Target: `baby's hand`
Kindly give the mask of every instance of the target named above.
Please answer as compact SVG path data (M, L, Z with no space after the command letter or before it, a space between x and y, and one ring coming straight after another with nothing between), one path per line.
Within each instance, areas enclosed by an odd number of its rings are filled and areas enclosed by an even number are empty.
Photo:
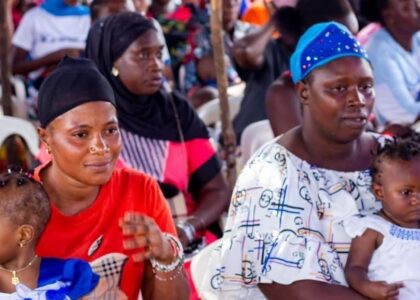
M399 290L401 288L404 286L402 282L398 282L389 284L384 281L372 281L367 284L365 291L366 290L368 291L367 296L372 299L377 300L398 300Z

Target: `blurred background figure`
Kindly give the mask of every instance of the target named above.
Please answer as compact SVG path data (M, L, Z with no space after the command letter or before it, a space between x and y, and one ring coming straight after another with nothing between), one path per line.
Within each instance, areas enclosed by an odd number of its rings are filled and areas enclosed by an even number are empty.
M11 57L13 74L20 74L28 77L29 93L29 112L31 117L36 117L36 110L35 112L37 92L43 80L55 67L58 62L66 55L73 57L79 57L84 48L87 35L90 25L89 9L85 6L83 6L76 0L46 0L39 6L31 9L25 13L12 39L12 48Z
M415 0L385 0L381 1L369 0L362 0L361 5L362 11L368 20L379 23L383 27L371 36L367 44L367 50L372 62L375 78L375 89L377 96L375 107L376 117L380 130L384 129L391 133L400 133L404 126L410 126L420 119L420 2Z

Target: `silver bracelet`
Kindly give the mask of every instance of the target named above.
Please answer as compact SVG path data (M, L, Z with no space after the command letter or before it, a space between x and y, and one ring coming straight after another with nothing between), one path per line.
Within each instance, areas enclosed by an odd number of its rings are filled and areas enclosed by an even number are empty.
M171 272L179 268L183 265L184 259L184 252L182 246L182 245L178 239L172 235L168 233L163 233L164 237L168 240L171 245L171 247L175 253L176 257L174 261L172 263L168 264L163 264L156 260L152 258L150 260L153 270L154 274L156 272L165 272L163 273Z
M194 226L190 223L187 221L181 221L177 223L177 227L178 226L183 230L188 241L188 244L192 243L195 239L196 235L196 230Z

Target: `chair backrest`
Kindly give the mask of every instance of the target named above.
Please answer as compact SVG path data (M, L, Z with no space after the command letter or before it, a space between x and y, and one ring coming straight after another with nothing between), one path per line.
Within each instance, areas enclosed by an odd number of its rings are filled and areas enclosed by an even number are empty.
M25 141L29 149L34 156L38 153L39 149L39 140L37 132L34 126L30 122L20 118L7 116L0 116L0 146L10 135L18 135L22 137Z
M206 126L212 125L220 121L220 100L217 98L208 102L197 108L197 112L199 116ZM231 120L238 114L243 97L243 95L245 86L246 85L243 83L229 87L227 93L228 93L229 111Z
M241 151L241 157L242 165L244 165L252 155L256 151L264 144L274 138L274 136L269 120L263 120L251 124L247 126L244 130L242 134L240 143Z

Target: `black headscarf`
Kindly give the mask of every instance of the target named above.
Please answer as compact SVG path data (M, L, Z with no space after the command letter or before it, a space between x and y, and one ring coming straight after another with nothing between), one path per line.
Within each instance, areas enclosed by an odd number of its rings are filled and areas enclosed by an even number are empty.
M118 77L113 76L111 72L114 63L136 39L149 30L156 30L152 22L141 14L130 12L124 12L96 22L92 27L88 36L86 51L86 55L96 63L99 69L112 85L116 97L118 118L121 127L127 130L144 137L174 141L180 141L181 137L177 125L171 98L172 97L179 117L184 140L190 140L196 138L207 138L208 134L206 128L188 102L179 94L175 92L171 94L161 89L153 95L141 96L131 93L124 85Z
M55 70L46 78L41 86L38 97L38 107L40 123L41 127L44 128L57 117L78 106L85 103L95 101L106 101L116 106L113 90L109 83L99 71L95 64L91 60L84 58L74 59L66 56L59 64Z

